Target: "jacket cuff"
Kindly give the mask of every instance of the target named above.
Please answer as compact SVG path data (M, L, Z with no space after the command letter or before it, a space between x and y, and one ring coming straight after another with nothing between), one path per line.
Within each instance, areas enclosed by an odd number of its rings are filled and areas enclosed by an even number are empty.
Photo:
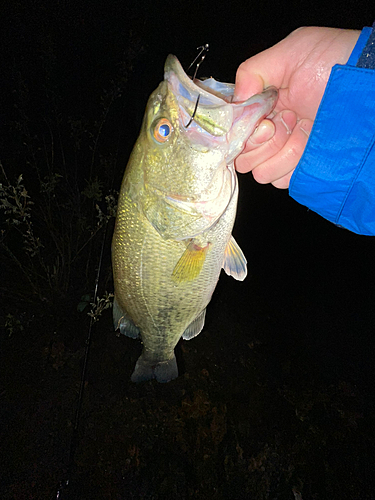
M357 66L363 58L371 64L371 58L365 54L375 55L375 43L371 42L373 33L371 28L364 28L346 65L335 65L332 69L330 77L322 100L304 153L290 181L289 193L297 201L313 210L332 222L360 234L375 235L375 76L374 69Z

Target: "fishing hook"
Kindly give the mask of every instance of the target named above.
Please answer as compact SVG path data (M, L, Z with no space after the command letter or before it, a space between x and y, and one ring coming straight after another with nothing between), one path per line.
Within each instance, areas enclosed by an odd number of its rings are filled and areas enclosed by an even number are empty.
M188 68L188 71L194 64L198 58L202 55L201 60L197 63L193 78L192 79L193 81L196 77L196 75L199 68L201 64L204 60L208 51L209 51L209 45L207 42L206 44L198 47L197 50L201 49L200 51ZM202 54L203 52L203 56Z
M197 63L195 70L192 80L196 79L197 72L201 64L204 60L208 51L209 51L209 45L207 42L206 44L199 47L196 49L199 50L200 48L200 51L188 68L188 71L194 64L201 55L201 60ZM185 128L188 128L191 124L193 120L197 110L200 98L200 94L198 94L198 96L193 113L189 121L185 126Z
M185 126L185 128L188 128L191 124L195 116L198 106L200 98L200 94L198 94L198 96L193 113L189 121Z

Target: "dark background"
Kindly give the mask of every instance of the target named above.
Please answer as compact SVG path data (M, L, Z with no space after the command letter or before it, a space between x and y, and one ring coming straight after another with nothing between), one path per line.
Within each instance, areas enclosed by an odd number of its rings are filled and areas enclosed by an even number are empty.
M256 184L250 175L240 175L240 199L234 235L248 259L249 277L241 284L223 274L209 306L205 330L192 342L182 342L177 349L181 377L168 384L131 384L129 378L141 348L137 342L114 335L108 309L94 328L74 465L64 498L93 499L204 499L374 499L374 344L375 297L374 240L339 229L290 199L287 192ZM147 0L138 2L110 1L1 2L0 14L1 65L0 158L10 183L22 173L35 210L34 230L45 242L53 232L38 216L43 200L37 174L45 168L43 153L55 151L55 172L62 174L64 190L53 193L67 215L80 212L87 227L81 236L89 238L96 201L102 206L105 193L119 187L128 156L138 134L147 98L163 77L163 64L168 53L175 53L186 68L194 58L198 45L211 44L201 74L234 83L236 69L243 60L281 40L297 27L311 25L356 29L372 25L374 12L370 2L231 2L179 2ZM0 289L2 297L0 444L0 497L6 499L56 498L57 484L65 478L89 318L76 310L82 296L93 291L103 233L101 229L74 263L64 287L33 289L2 247ZM99 293L113 291L109 258L111 221L107 238ZM103 195L88 201L82 194L86 184L100 178ZM22 241L8 235L5 241L22 261ZM45 244L46 258L54 256L53 239ZM72 121L86 130L79 136L72 134ZM59 135L62 147L42 146ZM72 233L77 232L77 215L73 215ZM3 219L3 236L12 230ZM92 156L94 138L99 137L96 154ZM62 203L76 197L76 204ZM13 330L6 325L10 314ZM97 137L98 123L103 127Z

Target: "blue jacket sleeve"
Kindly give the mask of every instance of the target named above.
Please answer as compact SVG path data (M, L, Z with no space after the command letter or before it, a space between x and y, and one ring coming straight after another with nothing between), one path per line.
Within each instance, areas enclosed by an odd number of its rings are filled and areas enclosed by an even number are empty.
M367 235L375 235L375 33L374 24L373 28L364 28L346 65L334 65L304 153L290 181L289 194L296 200L336 224L357 233Z

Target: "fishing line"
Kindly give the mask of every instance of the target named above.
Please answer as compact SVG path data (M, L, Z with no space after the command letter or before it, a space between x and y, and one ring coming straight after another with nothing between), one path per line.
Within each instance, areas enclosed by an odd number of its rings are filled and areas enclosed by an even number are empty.
M85 345L86 343L81 379L78 399L69 451L69 458L65 478L60 481L58 488L54 497L55 500L63 500L64 494L67 490L71 480L72 471L74 463L74 458L78 442L78 432L86 377L88 358L91 342L93 325L96 320L91 315L87 338L86 337ZM96 277L93 303L96 304L101 271L105 243L107 235L108 225L107 221L102 243L98 268ZM200 61L197 63L192 80L196 78L197 73L200 66L204 60L209 49L209 45L208 43L197 48L197 50L201 49L198 54L190 65L188 70L192 67L199 57L201 57ZM200 94L198 96L193 113L188 123L185 127L189 127L193 120L199 104Z
M70 481L74 462L74 458L78 442L78 431L83 398L84 388L86 380L86 375L89 351L91 343L92 333L93 326L95 322L95 318L91 315L87 338L86 337L85 345L86 343L81 379L78 399L73 430L70 444L68 464L67 466L65 478L60 481L56 494L54 497L55 500L63 500L64 493L68 488ZM108 227L108 221L107 221L102 243L98 268L95 283L93 303L96 305L103 257Z
M201 59L197 64L192 80L194 81L195 77L196 79L197 72L200 66L204 60L209 50L209 45L207 42L206 44L198 47L197 50L201 49L200 51L188 68L187 72L192 67L198 58L202 55ZM202 54L203 52L203 56Z

